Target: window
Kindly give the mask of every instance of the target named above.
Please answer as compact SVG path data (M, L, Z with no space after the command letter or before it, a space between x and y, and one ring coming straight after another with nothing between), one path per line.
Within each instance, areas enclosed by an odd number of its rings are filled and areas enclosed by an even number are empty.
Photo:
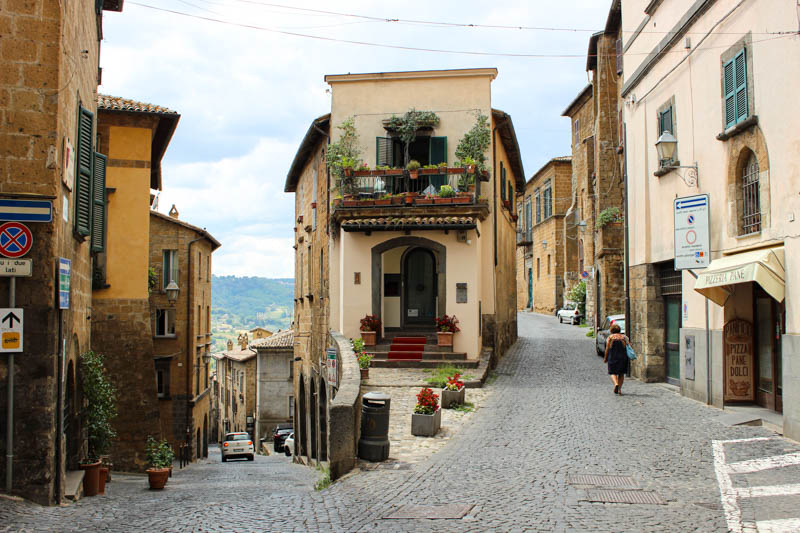
M289 379L292 380L294 376L294 364L293 357L288 360L288 363Z
M551 273L551 256L552 255L548 254L547 259L547 274L550 275Z
M540 258L537 258L536 263L537 261L537 281L540 277Z
M294 418L295 402L295 397L290 395L288 399L288 418L292 419Z
M658 136L660 137L663 133L668 132L677 139L675 124L674 110L672 100L661 107L658 112ZM659 161L659 166L662 167L672 164L677 160L677 150L672 160L663 160Z
M576 144L578 142L579 138L579 119L575 119L573 123L573 132Z
M165 289L171 281L175 281L176 285L178 282L178 265L177 250L163 250L162 284L162 288Z
M94 152L94 167L92 177L92 190L91 195L92 199L91 230L91 252L104 252L107 221L106 208L106 171L107 157L101 153Z
M93 204L92 191L92 175L94 159L93 140L94 114L88 110L79 105L76 151L75 149L76 169L74 196L75 209L74 222L74 228L77 234L88 237L91 233L92 209Z
M155 337L173 337L176 335L175 326L175 310L171 309L157 309L156 314Z
M746 50L743 48L730 60L723 64L724 110L725 108L725 128L728 128L748 118L749 113L747 83L747 67Z
M512 209L513 211L514 205L514 190L510 180L508 180L507 183L508 192L507 194L507 198L510 204L510 209Z
M157 398L169 398L169 382L170 378L169 367L169 361L165 362L158 361L156 364Z
M761 231L760 182L759 178L760 174L758 161L754 153L750 152L750 155L741 171L741 223L740 234L745 235L756 233Z
M579 276L585 271L584 256L584 244L581 238L578 242L578 249L579 271Z
M504 165L502 161L500 163L500 176L501 180L500 184L501 200L505 201L507 199L506 194L506 174Z
M317 225L317 208L315 207L317 204L317 178L317 169L314 167L312 175L312 230L316 231Z
M198 263L197 267L198 273L198 280L202 280L202 252L198 251Z
M544 190L543 194L544 198L544 218L546 219L552 216L552 185L551 180L547 180L544 185Z
M205 330L207 334L210 334L211 330L210 321L211 321L211 317L210 306L206 306L206 330Z
M409 160L413 159L418 161L421 165L447 163L447 138L423 135L418 135L416 139L409 145L408 150ZM405 168L405 147L402 141L396 137L376 137L376 165L382 165L400 168Z
M207 259L206 264L206 282L210 281L211 274L209 273L211 272L210 261L211 256L210 254L205 258Z
M521 243L523 240L524 227L523 210L522 204L517 204L517 223L518 221L517 230L517 243Z
M541 201L539 189L534 192L535 203L536 219L537 224L541 222L542 218Z
M532 210L531 197L527 196L525 199L525 230L526 234L525 238L527 242L532 242Z

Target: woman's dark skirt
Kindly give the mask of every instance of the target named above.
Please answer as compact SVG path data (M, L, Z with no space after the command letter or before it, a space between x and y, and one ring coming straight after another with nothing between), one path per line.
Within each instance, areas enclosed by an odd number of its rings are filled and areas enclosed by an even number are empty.
M627 356L626 346L624 342L618 340L614 341L609 350L608 361L608 375L617 375L626 374L628 371L629 360Z

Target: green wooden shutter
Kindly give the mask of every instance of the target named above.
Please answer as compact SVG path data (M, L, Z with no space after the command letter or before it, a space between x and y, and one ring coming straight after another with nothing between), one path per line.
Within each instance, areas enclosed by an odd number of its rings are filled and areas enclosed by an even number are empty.
M734 59L724 64L723 69L725 100L725 127L727 128L735 124L736 120L736 102L735 104L736 90L734 64Z
M440 163L447 163L447 137L431 137L430 140L429 163L437 165Z
M734 69L736 89L735 99L736 101L736 122L739 123L748 117L747 79L746 70L746 57L744 48L734 59Z
M503 162L500 162L500 173L501 181L500 185L501 193L501 200L506 200L506 174Z
M91 222L92 200L91 194L92 180L93 146L93 122L94 116L92 112L80 106L79 110L76 149L76 173L74 197L75 209L75 229L78 234L88 236L91 232Z
M107 158L105 155L95 152L94 155L94 171L92 181L92 205L91 228L91 251L96 252L104 252L106 232L106 172Z
M376 166L380 165L385 166L393 166L393 139L389 137L376 137Z

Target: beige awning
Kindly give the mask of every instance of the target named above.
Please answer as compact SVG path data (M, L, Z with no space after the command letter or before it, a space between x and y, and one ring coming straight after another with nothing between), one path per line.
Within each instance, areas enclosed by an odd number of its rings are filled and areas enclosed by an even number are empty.
M784 299L785 281L784 258L784 247L780 247L757 250L728 256L712 261L707 269L699 274L695 286L695 290L719 305L724 306L733 289L732 285L751 282L756 282L771 296L781 303Z

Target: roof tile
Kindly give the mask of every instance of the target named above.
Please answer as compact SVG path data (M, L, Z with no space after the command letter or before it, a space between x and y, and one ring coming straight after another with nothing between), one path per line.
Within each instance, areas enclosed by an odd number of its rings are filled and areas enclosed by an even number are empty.
M162 106L146 103L120 97L99 94L97 98L97 104L98 110L124 111L133 112L153 113L160 114L178 114L177 112Z

